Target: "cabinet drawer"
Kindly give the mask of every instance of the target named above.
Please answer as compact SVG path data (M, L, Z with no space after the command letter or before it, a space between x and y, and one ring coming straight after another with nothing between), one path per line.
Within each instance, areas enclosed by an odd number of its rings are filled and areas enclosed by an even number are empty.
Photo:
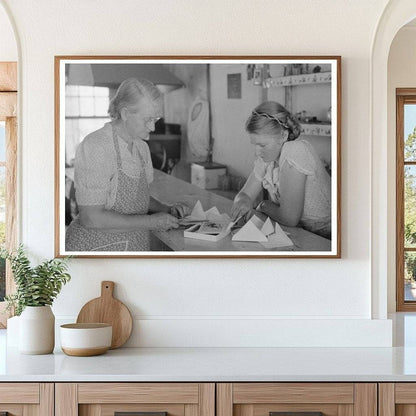
M56 416L85 416L89 415L100 416L113 416L117 412L139 412L145 415L151 413L164 413L168 416L215 416L215 385L211 383L79 383L75 384L69 383L58 383L55 387Z
M377 416L377 385L373 383L219 383L217 387L217 416L318 416L319 412L324 416ZM277 412L285 415L275 414Z
M239 383L233 385L233 391L234 403L248 403L290 403L299 401L303 403L341 403L352 404L354 400L353 384L347 383L253 383Z
M4 413L10 416L43 415L41 416L53 416L54 408L54 385L50 383L0 383L0 414Z
M39 387L39 383L0 383L0 403L13 403L38 404L40 399Z
M151 383L112 383L108 384L92 383L80 383L78 386L78 403L171 403L198 404L199 400L199 385L196 383L171 383L167 384Z

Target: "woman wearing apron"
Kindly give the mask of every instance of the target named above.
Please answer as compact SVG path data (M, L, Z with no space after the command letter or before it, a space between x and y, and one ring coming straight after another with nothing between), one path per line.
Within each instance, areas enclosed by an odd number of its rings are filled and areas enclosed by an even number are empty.
M178 217L184 215L187 208L179 204L171 206L159 202L150 197L149 186L153 179L153 170L149 148L145 142L162 113L162 94L150 81L131 78L123 81L110 103L109 112L112 121L86 137L78 147L75 159L75 194L80 213L69 226L66 232L66 251L143 251L150 250L150 230L167 230L178 227Z

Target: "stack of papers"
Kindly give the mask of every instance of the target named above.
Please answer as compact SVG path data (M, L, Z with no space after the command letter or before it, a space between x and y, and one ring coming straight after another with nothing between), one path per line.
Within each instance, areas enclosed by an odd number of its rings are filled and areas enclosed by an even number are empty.
M230 234L232 227L239 221L240 217L233 221L229 215L224 213L222 215L215 206L205 212L199 200L195 205L190 215L187 216L180 220L180 225L191 226L184 231L184 237L208 241L217 242ZM293 243L277 222L272 222L269 217L264 221L255 215L239 230L233 236L231 241L258 242L268 249L293 246Z
M230 222L231 218L226 214L221 214L215 206L206 211L205 212L200 201L197 201L191 213L187 216L181 219L179 223L181 225L194 225L200 223L209 221L210 222L225 224Z
M230 232L235 222L233 222L228 214L221 214L215 206L204 212L201 202L199 200L195 205L190 215L183 218L180 222L181 225L193 225L184 231L184 237L216 242L227 236Z

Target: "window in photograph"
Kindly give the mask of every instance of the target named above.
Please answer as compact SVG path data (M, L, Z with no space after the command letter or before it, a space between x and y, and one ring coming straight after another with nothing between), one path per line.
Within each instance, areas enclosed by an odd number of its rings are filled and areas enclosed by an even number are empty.
M108 113L108 108L110 96L110 89L106 87L75 85L66 85L65 122L65 126L67 138L66 157L66 165L70 168L72 167L76 149L79 144L86 135L102 126L106 122L110 120Z

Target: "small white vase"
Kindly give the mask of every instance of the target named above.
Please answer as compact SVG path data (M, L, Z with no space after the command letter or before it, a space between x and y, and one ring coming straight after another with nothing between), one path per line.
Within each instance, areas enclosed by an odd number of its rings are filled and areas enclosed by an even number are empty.
M55 336L54 332L55 328L55 318L50 306L27 306L25 308L20 316L19 323L19 352L23 354L47 354L52 353L54 348Z
M10 347L18 347L19 343L19 324L20 316L15 316L7 319L7 331L6 335L7 341L7 346Z

